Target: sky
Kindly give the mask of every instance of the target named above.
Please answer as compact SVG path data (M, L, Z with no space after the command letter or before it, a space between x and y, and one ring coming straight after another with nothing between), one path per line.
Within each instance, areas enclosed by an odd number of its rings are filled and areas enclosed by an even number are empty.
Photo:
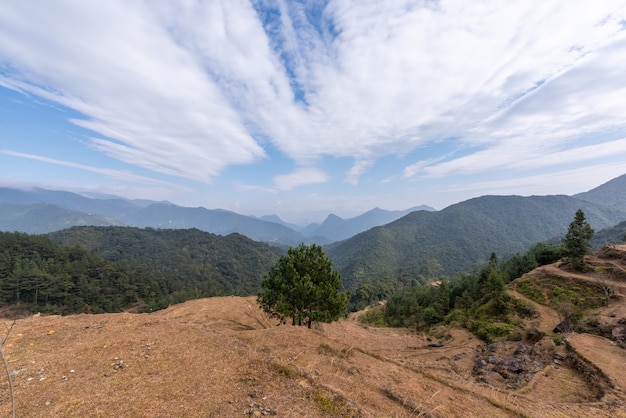
M184 206L228 209L246 215L278 214L285 221L303 223L323 220L330 212L348 219L375 207L394 211L426 204L437 209L477 196L572 194L584 192L626 173L626 2L603 0L450 1L370 0L251 1L239 0L80 0L10 1L0 2L0 187L34 187L169 201Z

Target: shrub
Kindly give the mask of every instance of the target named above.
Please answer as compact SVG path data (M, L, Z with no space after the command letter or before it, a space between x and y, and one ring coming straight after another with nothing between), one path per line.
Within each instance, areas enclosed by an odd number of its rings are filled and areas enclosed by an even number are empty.
M506 337L513 333L514 329L511 325L502 323L483 321L470 321L468 324L468 328L478 337L482 340L489 343L494 341L499 338Z

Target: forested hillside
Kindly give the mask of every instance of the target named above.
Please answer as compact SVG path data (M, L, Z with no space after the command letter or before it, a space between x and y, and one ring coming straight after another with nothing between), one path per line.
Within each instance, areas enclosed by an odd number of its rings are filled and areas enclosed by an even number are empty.
M184 294L184 300L193 297L219 295L248 295L256 293L259 287L261 278L284 252L280 249L254 241L239 234L231 234L225 237L194 229L161 229L126 227L76 227L48 234L52 239L64 245L79 245L102 256L108 260L127 263L134 268L149 269L164 286L168 294L175 293Z
M506 258L527 249L536 243L564 234L577 209L583 208L592 227L597 230L613 226L626 219L626 208L606 207L564 196L484 196L453 205L437 212L413 212L390 224L372 229L344 241L326 246L325 250L341 274L348 289L354 289L363 281L384 277L399 277L403 275L433 277L453 274L473 268L489 259L491 253L495 252L501 258Z
M577 194L572 197L578 198L578 199L596 203L600 203L607 206L611 206L622 207L626 206L626 173L605 183L593 189L586 192Z
M21 233L0 233L0 302L36 311L61 313L118 311L134 305L142 309L153 310L190 299L222 295L248 295L257 293L262 277L282 253L280 249L256 242L237 234L223 237L197 230L160 230L123 227L76 227L44 236L33 236Z
M2 305L24 310L58 313L91 312L113 312L138 302L154 305L163 294L160 286L151 274L142 274L123 264L110 262L95 254L77 246L64 247L44 236L34 236L21 233L12 233L0 232L0 301Z
M594 236L590 241L591 244L594 251L598 251L603 247L607 245L612 245L616 244L621 243L626 240L626 220L616 225L596 232Z

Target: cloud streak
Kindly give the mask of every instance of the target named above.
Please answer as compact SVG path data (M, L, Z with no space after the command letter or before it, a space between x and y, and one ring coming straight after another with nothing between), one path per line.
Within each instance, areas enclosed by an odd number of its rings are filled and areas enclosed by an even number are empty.
M173 187L178 187L169 182L157 180L152 178L143 176L130 172L122 170L117 170L106 168L95 167L73 162L60 160L37 155L18 152L0 148L0 154L37 161L81 170L104 175L108 177L126 181L146 184L159 185Z

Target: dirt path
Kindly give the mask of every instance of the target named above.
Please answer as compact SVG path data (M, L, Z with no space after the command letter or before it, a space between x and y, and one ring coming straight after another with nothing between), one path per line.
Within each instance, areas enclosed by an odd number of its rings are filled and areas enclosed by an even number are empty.
M622 267L624 266L614 260L608 259L607 259L602 260L606 263L610 264L615 268L620 271L626 273L626 268Z
M563 270L558 267L556 263L540 267L537 271L562 277L571 278L595 283L606 284L613 288L616 294L626 295L626 282L610 279L603 275L585 274L572 272ZM624 269L616 263L610 263L622 270ZM605 263L611 260L601 260Z
M508 289L507 292L512 296L526 302L534 308L539 313L539 318L533 319L530 323L541 331L547 334L551 334L556 326L562 321L556 311L544 305L535 302L513 289Z

